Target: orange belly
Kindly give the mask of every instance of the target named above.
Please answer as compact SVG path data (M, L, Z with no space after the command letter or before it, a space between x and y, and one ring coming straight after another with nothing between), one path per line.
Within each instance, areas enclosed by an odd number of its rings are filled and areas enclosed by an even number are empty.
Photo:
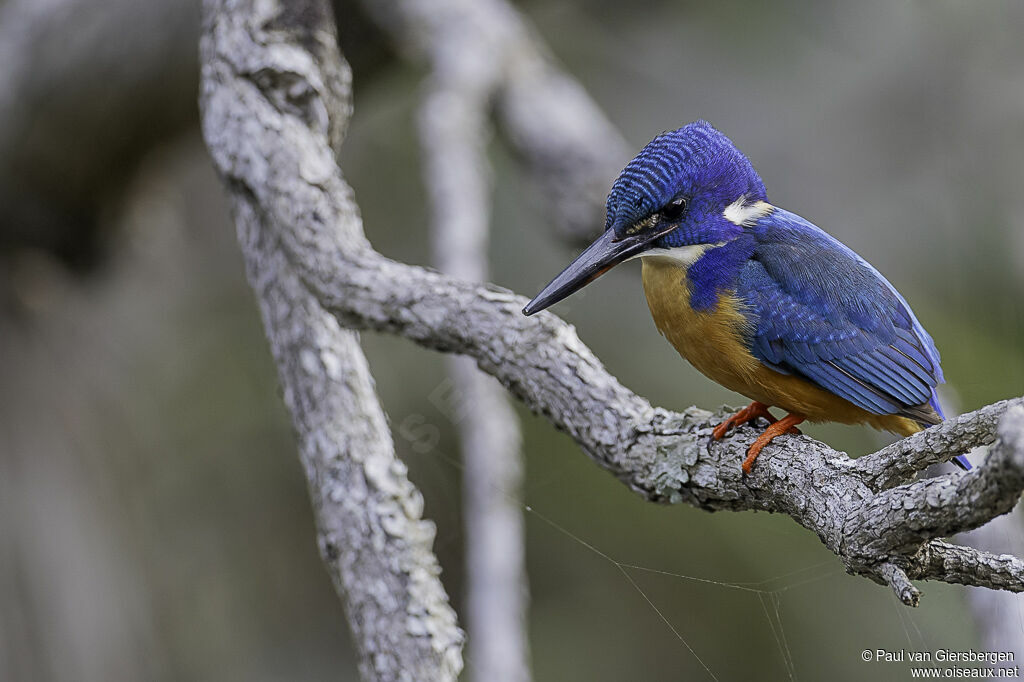
M815 422L831 421L851 424L866 423L876 428L906 435L919 432L923 428L912 420L896 415L875 415L803 378L779 373L765 366L747 349L743 339L748 324L741 312L743 306L733 293L726 292L721 295L714 310L707 312L695 312L689 304L690 294L685 267L665 257L643 258L643 282L646 298L656 326L681 355L703 374L720 384L749 398L771 406L776 406Z

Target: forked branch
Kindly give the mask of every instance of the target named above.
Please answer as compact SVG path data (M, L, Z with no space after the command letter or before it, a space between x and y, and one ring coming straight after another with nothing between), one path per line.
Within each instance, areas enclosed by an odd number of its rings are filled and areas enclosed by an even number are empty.
M915 604L919 594L908 579L929 579L1024 592L1024 572L1020 560L947 544L936 538L977 526L1013 507L1024 485L1024 409L1020 398L982 408L856 461L806 436L784 436L762 454L751 476L741 475L740 462L756 430L745 426L723 441L710 443L710 429L722 416L694 407L678 413L655 407L617 381L579 339L572 327L548 312L527 319L520 312L525 299L497 286L472 284L385 258L372 249L363 234L359 212L334 155L350 111L334 103L347 100L349 81L324 76L343 68L337 51L309 49L309 37L334 33L325 12L294 9L298 5L320 8L320 3L261 3L221 0L205 35L203 120L210 151L231 193L259 213L260 223L318 305L331 312L342 327L390 332L439 351L468 355L533 410L570 435L587 455L649 501L684 503L711 510L760 510L786 514L815 533L850 571L891 586L904 603ZM993 454L973 471L900 486L928 465L998 439Z

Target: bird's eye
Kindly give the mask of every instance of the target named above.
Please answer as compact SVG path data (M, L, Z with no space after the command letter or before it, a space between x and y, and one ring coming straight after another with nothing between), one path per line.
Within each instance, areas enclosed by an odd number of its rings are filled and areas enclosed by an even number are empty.
M662 217L665 222L673 222L679 219L685 210L686 206L686 198L677 198L662 208L660 212Z

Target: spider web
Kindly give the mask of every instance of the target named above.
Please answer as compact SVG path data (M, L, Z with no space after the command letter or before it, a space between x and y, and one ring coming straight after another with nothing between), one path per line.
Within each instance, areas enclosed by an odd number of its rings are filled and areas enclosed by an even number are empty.
M839 561L834 557L756 581L723 581L618 559L541 511L534 505L521 502L503 490L495 489L496 493L515 503L530 517L534 518L558 534L614 567L628 587L635 592L660 623L673 635L687 656L691 657L704 671L707 679L721 682L719 675L658 604L648 591L643 588L636 578L637 574L650 574L704 586L747 594L756 599L764 618L762 626L769 631L788 680L795 682L799 677L782 616L782 599L788 592L845 573ZM906 635L909 647L913 649L927 648L924 635L906 609L891 601L896 611L896 617ZM524 485L524 495L551 484L565 477L566 473L560 471L532 484ZM432 455L461 472L465 470L462 462L437 448L433 448ZM461 523L455 523L455 535L461 535Z
M757 596L778 648L789 679L796 680L796 670L783 626L780 607L781 594L786 591L843 572L835 566L836 561L824 561L760 581L748 582L727 582L619 561L528 505L523 505L524 510L614 566L664 624L702 667L712 679L718 681L718 677L634 578L630 571L645 572L752 594ZM833 570L808 576L807 574L830 564L834 566ZM779 587L768 587L778 583Z

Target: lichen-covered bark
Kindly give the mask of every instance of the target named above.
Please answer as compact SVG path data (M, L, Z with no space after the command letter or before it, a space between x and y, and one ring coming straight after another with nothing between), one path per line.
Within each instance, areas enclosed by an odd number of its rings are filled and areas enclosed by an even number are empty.
M395 456L392 439L355 331L343 330L303 283L289 253L281 247L281 234L290 228L280 220L278 202L291 202L294 187L310 187L333 168L333 157L349 115L350 75L339 54L325 4L318 2L264 2L253 0L212 0L206 3L201 54L203 131L215 161L231 190L235 219L249 279L256 295L298 439L318 526L320 552L343 599L360 657L361 676L368 680L455 680L462 666L462 635L439 578L440 568L432 550L435 526L422 518L422 498L407 477L406 466ZM359 239L358 233L345 234L341 224L337 237Z
M366 243L356 205L334 157L347 116L347 82L340 58L328 45L332 33L324 15L274 3L211 2L204 46L204 128L216 164L234 196L241 222L257 220L283 265L276 269L249 269L258 293L275 289L265 280L286 276L302 300L332 314L342 327L393 332L427 347L470 356L527 405L570 435L591 458L646 499L716 510L760 510L787 514L820 537L849 571L891 586L902 601L914 605L920 595L909 579L930 579L1024 592L1024 565L1020 560L947 544L937 538L973 528L1014 506L1024 486L1024 405L1021 399L1005 401L947 422L858 461L804 436L782 436L762 454L751 476L742 475L739 464L757 429L745 426L721 442L710 442L710 429L723 416L693 407L679 414L658 408L621 385L578 338L573 328L548 312L527 319L519 313L526 299L494 286L469 283L384 258ZM927 481L908 482L924 466L994 441L993 454L970 474L954 473ZM331 325L322 315L295 337L297 345L320 339L313 325ZM360 443L346 429L330 433L347 445ZM259 250L243 239L247 260L260 262ZM301 384L305 376L282 369L282 380ZM457 638L447 626L439 640L454 648ZM312 351L310 366L325 355ZM293 395L289 404L307 406ZM353 362L344 372L361 370Z

